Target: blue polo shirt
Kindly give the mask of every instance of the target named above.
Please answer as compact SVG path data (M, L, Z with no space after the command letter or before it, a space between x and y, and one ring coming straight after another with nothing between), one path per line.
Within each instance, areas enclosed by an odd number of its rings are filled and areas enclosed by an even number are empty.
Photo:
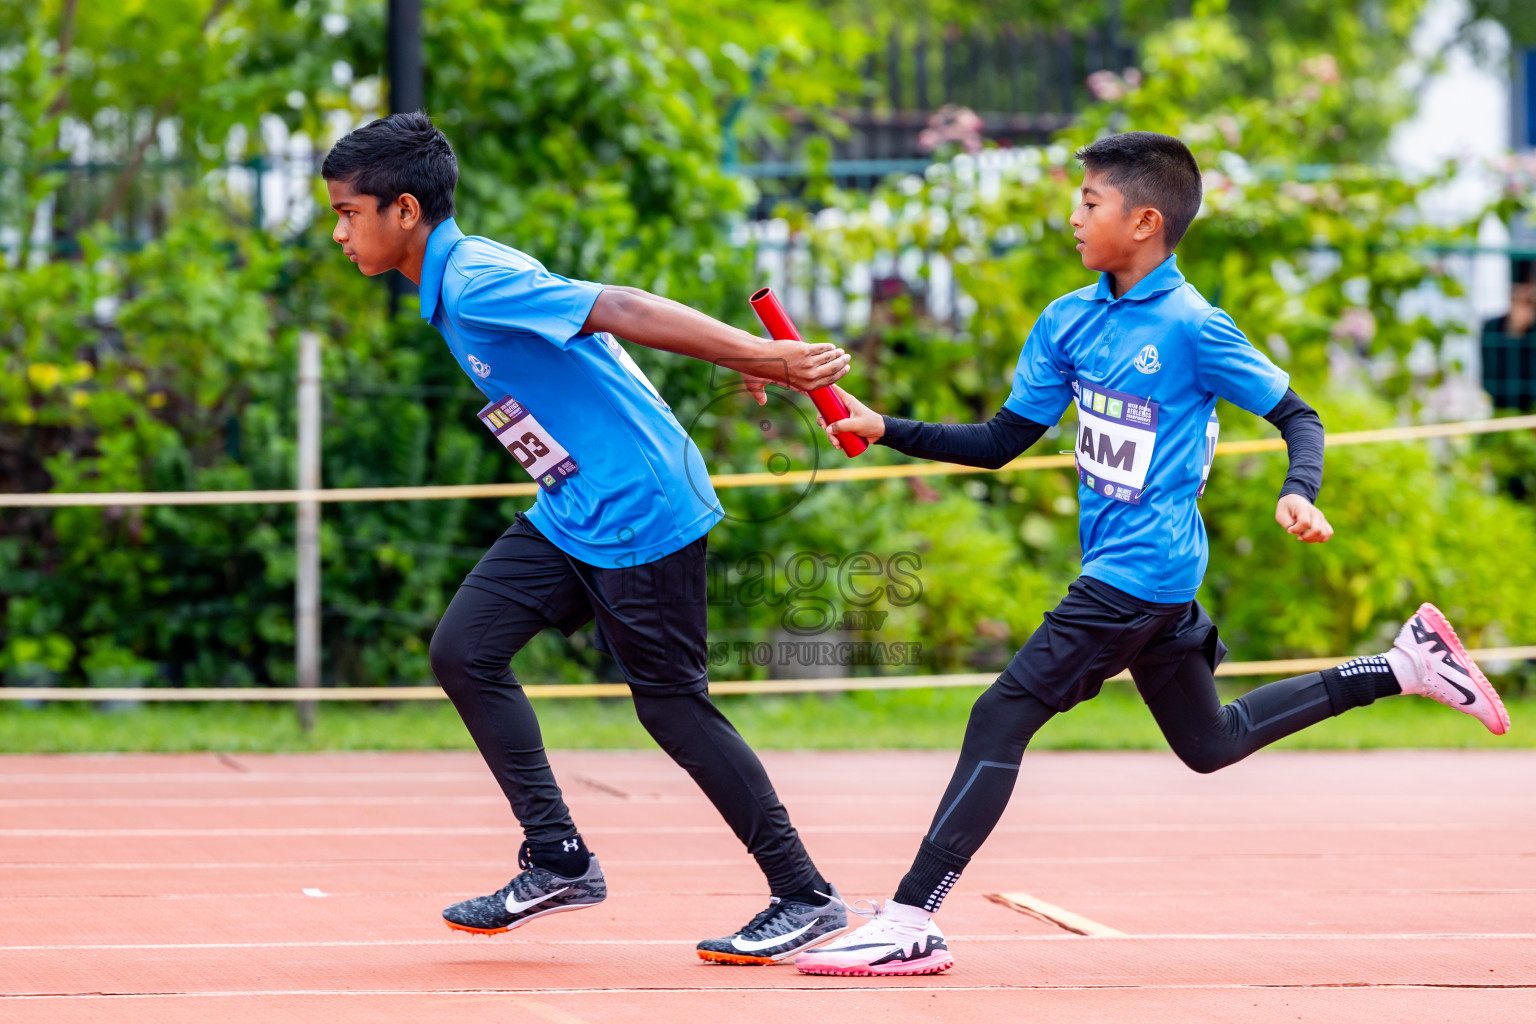
M464 235L452 218L436 226L429 238L420 281L420 315L439 330L465 374L493 402L509 396L521 404L578 465L578 471L553 492L541 489L527 517L561 550L585 563L605 568L647 563L673 552L702 536L724 516L698 449L642 372L611 334L581 332L602 286L553 275L529 255L485 238Z
M1215 438L1207 432L1218 396L1261 417L1272 410L1288 389L1290 378L1252 345L1225 312L1211 305L1184 279L1172 255L1118 300L1111 295L1110 277L1053 301L1038 318L1022 350L1006 407L1036 423L1055 424L1070 403L1076 406L1079 420L1076 433L1083 574L1147 601L1173 603L1194 599L1208 562L1208 541L1196 503Z

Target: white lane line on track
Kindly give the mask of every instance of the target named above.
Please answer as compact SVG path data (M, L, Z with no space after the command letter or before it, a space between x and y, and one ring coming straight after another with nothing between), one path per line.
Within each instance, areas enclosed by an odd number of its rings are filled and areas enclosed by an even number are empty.
M950 984L935 978L921 983L897 983L892 979L881 979L877 985L778 984L756 986L734 985L639 988L602 987L598 988L409 989L247 990L195 992L104 992L0 994L0 999L38 1001L55 999L148 1000L152 999L227 998L400 996L398 997L505 995L564 996L581 995L709 994L719 992L748 992L763 993L788 991L872 998L884 992L926 991L931 993L964 992L1231 991L1275 991L1326 990L1337 993L1341 987L1336 983L1258 984L1229 983L1185 984L1160 984L1044 985L1032 984L962 985ZM1487 984L1473 983L1412 983L1388 982L1352 984L1346 987L1351 990L1392 989L1419 990L1527 990L1536 988L1536 983Z
M1536 831L1536 824L1491 826L1485 822L1295 823L1207 823L1059 824L1001 825L993 833L1028 834L1055 833L1245 833L1252 834L1336 832L1448 832L1489 831L1505 836ZM483 836L506 837L509 827L445 827L382 826L376 827L198 828L34 828L0 829L0 838L200 838L444 836L463 837ZM596 835L729 835L723 825L663 826L619 826L591 830ZM841 825L803 825L799 831L814 834L911 833L912 822L895 824Z
M430 806L443 805L466 806L505 806L507 800L500 796L430 795L403 796L383 793L373 796L349 797L244 797L240 796L111 798L0 798L0 808L75 808L131 807L178 808L232 807L385 806Z
M411 805L453 804L503 806L506 799L498 794L428 794L402 795L390 791L363 796L236 796L224 795L157 797L73 797L69 796L0 798L0 808L75 807L342 806L388 804ZM1426 804L1509 806L1511 798L1494 795L1445 796L1406 794L1372 794L1358 798L1376 806L1395 802L1419 808ZM929 798L915 795L844 795L810 794L787 796L794 804L848 806L929 804ZM1097 804L1131 804L1144 807L1148 798L1142 794L1097 794L1086 796L1017 798L1010 806L1063 805L1078 811L1086 798ZM633 793L623 798L627 803L669 805L701 804L705 799L697 793L669 794ZM1157 797L1157 804L1207 808L1222 803L1221 797L1195 797L1183 794ZM1315 812L1314 796L1289 802L1298 810ZM1268 811L1286 806L1286 801L1266 798Z
M302 787L330 784L353 786L370 783L466 784L479 792L488 784L484 771L463 770L408 772L396 770L362 770L342 772L274 772L255 767L239 773L228 769L182 772L89 771L73 772L0 772L0 785L12 786L45 783L103 785L212 783L235 789L278 783ZM1444 800L1478 799L1477 795L1463 797L1449 785L1444 793L1407 794L1383 785L1380 794L1368 790L1339 795L1358 800L1434 798ZM634 765L607 765L614 775L622 773L625 783L657 786L665 790L685 791L682 786L672 786L670 773L636 771ZM803 781L797 772L783 769L785 792L796 793L805 784L804 798L814 797L813 782ZM1156 798L1201 803L1222 799L1234 800L1245 799L1238 795L1156 794ZM1513 761L1530 761L1530 751L1466 751L1453 752L1466 758L1482 753ZM1086 791L1085 795L1130 801L1145 800L1147 793L1129 793L1106 786L1102 792ZM1028 800L1069 803L1079 798L1078 793L1032 794ZM1529 791L1503 783L1510 797L1526 796ZM1304 797L1276 794L1277 803L1302 802ZM592 770L585 773L602 779L603 771ZM1481 794L1484 799L1498 799L1500 794Z
M397 868L451 871L505 868L510 862L505 859L460 860L412 859L408 860L298 860L247 862L200 861L194 862L34 862L12 861L4 863L5 871L34 870L81 872L87 871L192 870L349 870L361 868ZM989 857L990 865L1149 865L1211 860L1261 863L1274 860L1315 863L1391 860L1391 855L1375 852L1343 852L1303 853L1262 851L1226 854L1181 853L1159 856L1109 856ZM1471 860L1536 859L1536 851L1493 853L1472 853L1454 851L1443 853L1415 853L1415 861L1454 860L1461 864ZM830 863L909 866L911 859L852 856L826 856L821 859ZM667 860L670 868L739 866L739 858ZM652 860L609 856L604 859L610 868L621 865L628 868L655 866Z
M1305 898L1349 896L1411 897L1460 896L1464 897L1523 896L1536 895L1536 888L1443 889L1427 888L1335 888L1313 889L1145 890L1074 892L1072 898L1099 899L1175 897L1189 898L1249 896L1269 899L1273 897ZM0 893L0 904L33 901L58 902L101 900L161 900L166 901L280 899L307 899L299 888L262 892L142 893L88 892L62 893ZM423 898L448 899L461 895L461 890L376 890L354 891L329 889L325 896L335 899ZM1031 908L1057 923L1064 921L1047 911L1064 909L1025 893L983 894L1014 909L1023 909L1020 897L1028 896ZM648 896L686 897L691 896L732 898L755 897L757 893L744 890L661 890L647 889ZM1083 934L1111 934L1105 931L1090 931Z
M328 783L351 785L370 782L413 783L436 782L469 783L482 790L487 782L484 772L437 772L273 773L254 770L244 773L233 773L226 769L217 772L157 773L67 773L0 773L0 784L19 785L38 782L61 783L84 783L92 785L160 782L181 785L192 782L210 782L232 787L246 787L254 784L277 783L290 783L296 786L309 786Z
M1032 942L1128 942L1137 943L1179 941L1200 942L1422 942L1489 942L1536 941L1536 933L1438 933L1216 934L1152 933L1148 934L1084 936L1064 934L977 935L948 936L949 941L975 943ZM0 946L0 952L39 952L201 950L292 948L367 948L461 946L469 949L478 937L432 939L282 941L210 943L146 943L54 944ZM495 946L561 947L566 946L694 946L696 938L658 939L582 939L548 940L497 938Z

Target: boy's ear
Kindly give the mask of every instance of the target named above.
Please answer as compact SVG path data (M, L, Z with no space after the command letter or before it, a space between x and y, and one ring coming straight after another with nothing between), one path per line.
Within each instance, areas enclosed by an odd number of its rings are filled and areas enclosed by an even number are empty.
M397 199L392 210L393 216L397 218L399 225L403 230L412 231L422 220L421 207L416 197L409 193L402 193Z
M1153 207L1142 207L1134 211L1133 239L1139 242L1149 241L1155 238L1162 232L1164 225L1163 217L1160 211Z

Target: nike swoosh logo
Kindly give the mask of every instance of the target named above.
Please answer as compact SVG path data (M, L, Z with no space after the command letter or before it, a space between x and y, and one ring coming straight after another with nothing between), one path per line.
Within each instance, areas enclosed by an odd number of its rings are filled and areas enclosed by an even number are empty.
M1476 699L1476 695L1469 689L1449 679L1442 673L1442 679L1451 686L1467 698L1462 702L1463 706L1468 706L1474 703Z
M509 893L505 901L507 910L511 913L516 914L522 913L559 894L568 891L569 887L564 887L527 902L519 902Z
M743 952L755 952L792 941L809 930L814 922L805 925L791 932L765 940L754 940L744 941L738 937L732 937L732 945L737 949Z

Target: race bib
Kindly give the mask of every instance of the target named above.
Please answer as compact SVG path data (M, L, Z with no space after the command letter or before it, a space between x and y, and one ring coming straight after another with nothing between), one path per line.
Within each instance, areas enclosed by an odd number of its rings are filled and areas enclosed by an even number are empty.
M512 397L508 396L484 407L477 415L498 440L545 491L553 492L578 471L577 465L564 448L555 441L530 412Z
M1219 437L1219 422L1214 408L1206 424L1205 441L1205 454L1201 480L1196 496L1198 498L1202 497L1206 488L1213 463Z
M1078 434L1076 458L1080 480L1088 488L1105 497L1130 504L1139 504L1157 440L1158 403L1103 388L1081 385L1078 389Z

